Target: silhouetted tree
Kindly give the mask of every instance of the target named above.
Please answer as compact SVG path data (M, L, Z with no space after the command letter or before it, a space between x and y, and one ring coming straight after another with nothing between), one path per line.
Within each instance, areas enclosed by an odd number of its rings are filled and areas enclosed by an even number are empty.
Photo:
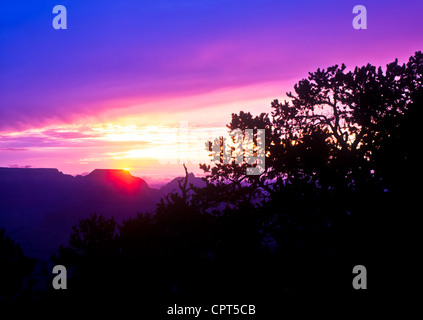
M414 185L421 182L421 171L418 158L419 124L423 107L422 100L423 54L419 51L405 64L399 65L397 61L387 65L385 70L369 65L349 71L345 65L335 66L309 73L308 78L300 81L294 87L294 93L287 93L290 100L282 103L277 100L272 102L272 115L264 114L255 117L248 113L232 114L232 120L228 126L228 130L266 129L266 171L260 176L246 176L247 163L236 165L232 155L232 164L200 165L207 174L208 187L199 192L195 200L207 210L207 203L212 204L214 213L218 215L228 206L219 206L220 200L232 207L242 208L241 204L258 198L266 200L260 211L258 226L281 259L281 270L288 270L294 280L291 284L285 281L285 287L295 290L314 287L320 290L323 285L312 281L321 278L332 280L325 287L326 292L339 293L345 288L348 292L350 278L341 275L349 273L354 263L361 261L381 271L394 255L398 261L404 256L405 246L412 247L406 230L411 230L412 214L419 188ZM320 261L320 268L311 267L312 261ZM399 236L393 240L392 235L396 230ZM380 282L385 274L380 271Z
M407 64L399 65L397 60L386 66L386 70L369 65L348 72L345 65L335 66L309 73L308 78L300 81L294 86L295 93L287 93L291 100L282 103L277 100L272 101L272 115L264 114L254 117L249 113L232 114L232 120L228 127L231 131L237 129L266 129L266 171L259 177L246 175L247 164L235 165L233 160L231 164L217 164L211 168L205 164L200 166L209 174L207 178L210 183L220 182L223 197L228 190L241 189L241 182L245 181L250 193L262 188L269 193L300 179L317 182L327 188L337 186L337 189L351 188L360 184L367 184L376 177L383 179L382 172L376 172L375 158L382 145L390 144L400 125L421 111L416 105L421 95L423 56L422 52L417 52ZM271 187L266 183L273 182Z
M117 277L113 275L113 272L118 270L119 261L117 260L119 249L117 243L117 225L114 218L107 219L100 215L94 214L88 218L80 220L79 225L73 227L73 231L70 237L69 246L61 246L57 254L51 256L54 263L66 266L71 277L69 282L69 286L73 290L67 290L64 295L68 298L82 299L96 294L98 298L104 297L104 289L108 287L114 288Z
M29 278L33 270L37 263L37 259L26 257L23 253L21 247L8 237L5 229L0 229L0 300L7 299L17 299L24 298L31 285L31 279Z

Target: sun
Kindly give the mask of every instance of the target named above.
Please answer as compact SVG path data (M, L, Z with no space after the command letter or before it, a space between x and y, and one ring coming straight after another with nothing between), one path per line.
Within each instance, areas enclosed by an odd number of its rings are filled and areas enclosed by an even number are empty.
M123 168L122 170L129 172L130 170L130 168Z

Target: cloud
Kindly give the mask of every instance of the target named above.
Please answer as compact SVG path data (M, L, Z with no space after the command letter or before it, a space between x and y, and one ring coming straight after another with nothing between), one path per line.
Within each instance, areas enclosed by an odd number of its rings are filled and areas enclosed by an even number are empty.
M13 164L8 166L10 168L32 168L32 166L30 165L26 165L22 166L22 165Z
M0 151L26 151L29 149L25 148L15 148L9 147L11 148L0 148Z
M57 139L82 139L97 138L101 136L100 134L91 132L89 133L85 132L73 131L64 131L61 129L52 129L48 130L42 131L42 134Z
M100 117L111 111L125 115L129 106L138 105L138 114L155 112L164 115L178 112L182 106L168 103L154 109L155 103L183 97L194 97L229 88L245 88L252 85L306 77L308 71L344 61L352 67L358 62L365 63L380 60L388 62L396 57L410 56L423 42L423 23L418 14L423 4L408 5L412 14L407 18L408 23L392 24L390 19L375 16L373 23L377 28L373 32L356 33L351 26L351 8L333 1L292 3L281 1L191 1L166 2L127 1L114 2L81 2L72 4L72 22L66 32L46 28L51 17L51 9L45 4L36 6L29 1L0 2L0 18L6 25L1 31L0 70L0 131L22 130L62 123L83 122L85 117ZM385 8L384 16L396 16L397 12L380 3L374 4ZM390 30L408 37L391 37ZM202 109L201 104L190 109ZM327 14L334 18L326 19Z
M120 139L116 141L108 139L108 135L116 132L113 128L102 131L98 129L101 125L96 124L91 127L87 126L78 126L80 127L68 126L50 127L47 129L34 129L0 135L0 150L5 151L27 151L28 149L43 148L86 148L109 149L118 150L130 146L143 147L153 143L150 141L142 140L141 135L139 138L131 140Z

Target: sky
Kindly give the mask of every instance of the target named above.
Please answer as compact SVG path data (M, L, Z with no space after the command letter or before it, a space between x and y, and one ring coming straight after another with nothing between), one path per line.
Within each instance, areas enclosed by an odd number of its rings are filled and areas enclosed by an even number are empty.
M54 167L67 174L83 174L98 168L128 168L133 175L145 178L150 185L157 186L184 173L181 163L186 162L190 171L200 174L198 164L209 161L203 143L208 139L224 134L233 112L248 111L257 114L270 111L270 102L275 99L284 100L295 84L316 69L344 63L351 68L369 63L384 66L396 58L405 63L415 52L423 49L423 2L419 0L384 1L284 0L157 0L153 1L131 0L110 1L54 0L1 0L0 5L0 167ZM65 5L67 12L67 30L55 30L51 24L55 15L52 11L55 5ZM353 7L362 4L367 8L367 30L353 29Z

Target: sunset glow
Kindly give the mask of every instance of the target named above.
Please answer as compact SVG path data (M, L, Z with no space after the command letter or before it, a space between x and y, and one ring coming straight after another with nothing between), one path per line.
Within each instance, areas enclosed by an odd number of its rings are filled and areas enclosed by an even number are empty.
M68 315L70 309L78 318L92 308L98 319L102 311L132 314L141 319L285 319L291 308L297 318L305 318L305 311L335 312L366 311L377 301L390 301L409 292L413 302L417 275L418 240L421 169L421 120L423 116L423 0L292 0L111 0L0 1L0 304L30 310L33 302L46 307L46 315L56 305Z

